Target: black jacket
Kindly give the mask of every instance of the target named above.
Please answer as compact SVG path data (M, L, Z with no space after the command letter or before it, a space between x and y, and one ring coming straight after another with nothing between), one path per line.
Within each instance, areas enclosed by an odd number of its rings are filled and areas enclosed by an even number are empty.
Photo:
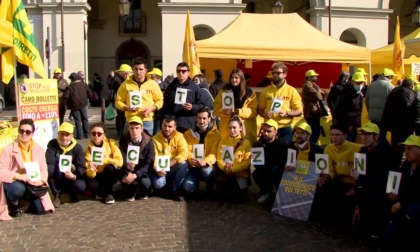
M253 144L253 147L263 147L264 151L265 165L254 165L255 169L266 169L271 170L274 166L278 166L279 168L283 170L287 160L287 146L283 141L281 138L276 137L276 138L277 139L270 143L266 142L263 137L260 137L260 138L257 142Z
M150 176L149 175L153 168L155 156L153 141L151 136L144 131L142 134L142 140L140 143L140 154L139 163L135 167L135 172L138 178ZM128 145L131 144L130 133L126 132L120 140L119 147L123 155L124 163L121 169L125 169L127 164L127 159L126 161Z
M177 124L177 129L182 132L187 130L191 128L195 125L195 117L197 112L200 108L204 107L202 96L202 91L190 78L182 85L179 83L178 78L175 78L171 84L169 84L164 94L164 103L162 109L162 115L171 115L175 116ZM192 103L192 110L188 111L184 109L181 104L175 104L176 88L181 88L188 89L186 103Z
M389 131L398 131L402 129L408 132L412 132L414 127L415 114L416 110L416 100L414 91L408 87L402 86L398 86L391 91L387 98L382 119L382 124L385 129Z
M85 154L83 148L80 144L76 143L74 147L64 154L72 156L72 164L75 166L76 170L74 173L77 177L77 178L81 178L85 176L85 170L86 172L85 164L85 160L84 156ZM58 169L59 159L61 154L63 154L63 150L59 146L57 139L53 139L48 142L45 157L46 155L46 159L47 165L49 170L53 170Z
M80 108L86 107L88 103L88 98L89 100L92 96L92 92L84 82L80 80L76 81L74 81L70 83L70 84L66 89L64 95L64 97L67 101L67 108L73 110L82 109Z
M331 112L334 112L335 106L339 96L340 96L344 88L345 83L337 82L339 83L334 84L330 89L330 91L327 98L327 103L329 107ZM334 117L334 114L333 115Z
M344 87L342 92L337 101L333 112L333 116L337 123L348 126L359 127L361 126L361 117L364 100L365 95L367 90L366 86L359 92L356 91L351 83L347 83Z
M408 209L406 208L415 204L420 204L420 165L411 173L411 162L405 161L401 168L402 172L402 176L398 195L398 199L400 203L402 210Z

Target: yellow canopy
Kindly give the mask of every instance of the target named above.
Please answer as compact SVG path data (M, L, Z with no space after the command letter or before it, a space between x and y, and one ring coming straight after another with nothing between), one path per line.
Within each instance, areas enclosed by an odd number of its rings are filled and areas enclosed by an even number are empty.
M388 67L393 66L393 55L394 43L393 43L386 46L372 51L372 57L371 61L372 65L387 65ZM408 35L401 39L403 40L403 41L411 39L420 38L420 28L419 28L414 31ZM414 62L419 62L420 60L419 58L415 56L407 57L406 53L404 59L404 64L410 64Z
M242 13L228 26L211 38L196 42L198 49L199 56L205 58L251 59L291 61L331 62L348 63L353 63L370 62L370 49L353 45L343 42L331 37L316 29L295 13L285 14L258 14Z
M407 57L407 58L413 55L414 55L417 57L419 57L420 55L420 38L415 38L417 39L407 39L405 42L405 57Z
M13 43L13 27L12 23L3 19L0 19L0 46L7 47L11 47L13 46L12 41Z

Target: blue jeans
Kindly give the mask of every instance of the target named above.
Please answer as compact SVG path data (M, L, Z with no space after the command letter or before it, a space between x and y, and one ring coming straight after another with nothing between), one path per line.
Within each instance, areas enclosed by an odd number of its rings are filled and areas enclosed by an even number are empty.
M209 166L210 167L198 168L190 168L188 172L188 174L183 184L183 187L186 192L190 193L196 191L199 186L200 179L203 179L206 183L206 191L209 192L213 191L214 179L213 167Z
M19 181L15 181L11 183L3 183L3 186L5 193L7 197L13 205L17 206L18 204L18 200L24 197L26 192L26 188L25 184ZM43 211L43 207L41 203L41 201L38 197L38 199L33 200L30 202L31 206L30 207L33 213L37 214L41 214Z
M287 145L292 142L293 131L291 127L287 127L283 128L279 128L277 132L277 136L283 139L286 145Z
M74 110L71 110L75 122L77 134L76 139L82 139L83 137L88 138L89 136L89 125L87 113L87 108L85 107L82 108Z
M51 191L54 196L58 195L61 191L65 191L70 193L71 194L76 194L82 192L86 189L86 183L84 180L80 179L75 180L69 179L65 177L64 173L60 172L59 167L57 166L49 166L48 169L48 183L50 187Z
M154 174L152 176L152 182L154 186L156 189L160 189L164 187L167 183L167 181L169 185L172 185L172 189L173 191L177 191L181 189L184 181L188 173L188 164L187 162L183 162L172 168L169 172L166 172L166 176L164 176L160 177Z
M152 121L143 121L143 129L147 131L151 136L153 136L153 132L154 122ZM129 125L127 122L124 126L123 134L121 134L121 136L127 132L128 132L128 129ZM128 121L128 118L127 119Z
M256 168L252 174L253 177L255 182L258 186L260 189L262 194L264 194L272 192L274 186L277 189L279 186L280 182L284 169L276 165L276 166L271 167L260 166L256 167Z

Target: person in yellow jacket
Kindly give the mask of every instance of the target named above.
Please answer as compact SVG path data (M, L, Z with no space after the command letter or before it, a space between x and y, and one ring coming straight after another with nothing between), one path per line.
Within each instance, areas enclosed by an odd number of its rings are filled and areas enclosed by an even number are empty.
M91 139L88 146L85 151L86 172L88 188L92 189L97 192L96 198L100 200L105 199L105 204L113 204L115 201L112 195L112 188L114 184L118 179L118 170L123 164L123 159L122 154L118 146L114 140L106 138L106 126L102 123L96 123L92 125L90 132L91 134ZM101 158L101 153L95 152L92 158L92 153L93 147L101 148L103 153L102 160L102 164L94 164L100 162Z
M188 173L188 163L186 162L188 155L188 145L182 133L178 132L176 129L176 118L173 116L167 115L162 120L161 131L153 137L153 141L156 155L154 169L154 174L152 174L152 182L155 189L160 189L166 186L171 188L173 199L177 201L183 201L184 199L182 191L182 185ZM158 171L158 156L169 156L170 160L170 170L166 171L162 170Z
M286 65L280 62L275 62L272 66L272 81L271 85L263 89L259 97L258 114L266 120L273 119L277 121L279 127L278 132L278 136L283 138L288 145L292 140L293 131L291 126L293 121L293 117L297 117L302 115L303 106L301 97L296 89L287 83L285 79L287 75L288 69Z
M133 74L124 81L119 88L116 96L115 105L118 110L125 111L125 117L129 118L133 116L139 116L142 120L144 124L143 127L151 136L153 133L153 123L154 111L155 111L163 107L163 95L159 86L156 82L146 75L147 71L147 64L142 58L136 58L133 63ZM124 128L124 133L128 132L128 125L126 124ZM136 92L139 91L141 98Z
M323 220L327 220L333 223L349 226L351 223L355 207L356 185L356 181L351 175L354 168L354 154L359 152L362 146L346 140L348 132L348 130L346 126L339 124L333 124L330 129L331 143L324 150L324 154L328 154L329 170L329 174L322 174L318 179L318 186L316 198L319 207L325 207L322 212L326 216L319 216Z
M229 126L229 136L221 139L218 147L217 158L217 164L219 169L217 170L216 181L217 196L222 198L226 192L229 199L237 203L242 203L246 202L248 189L250 182L251 152L251 144L245 137L245 128L243 123L239 116L233 116L229 121L228 128ZM233 157L226 149L226 147L233 147Z
M228 123L232 116L237 115L243 120L246 130L246 138L252 145L257 139L257 124L256 120L257 114L257 99L256 95L246 84L244 75L241 69L235 68L230 75L230 82L225 85L217 95L214 102L214 115L220 118L220 123L219 128L222 139L229 136ZM223 94L227 93L233 93L233 101L228 97L223 100ZM225 106L230 104L234 105L234 108L225 108Z
M200 179L203 179L206 183L206 191L209 195L213 192L214 180L214 169L216 162L217 149L220 141L220 134L216 126L211 123L211 112L209 108L202 108L198 110L196 117L196 126L183 134L188 144L188 155L189 171L183 185L185 191L190 193L197 192L197 187L198 189ZM201 153L193 149L193 145L203 144L204 152Z

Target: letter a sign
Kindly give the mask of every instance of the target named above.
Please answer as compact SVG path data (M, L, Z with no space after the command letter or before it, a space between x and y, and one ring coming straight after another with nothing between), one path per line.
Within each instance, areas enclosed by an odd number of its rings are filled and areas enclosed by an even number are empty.
M187 97L187 95L188 89L182 88L178 88L176 89L175 102L173 103L177 104L181 104L181 105L186 103Z
M130 108L136 108L141 107L142 103L142 96L140 91L131 91L130 93L129 91L130 99Z
M168 156L157 156L157 171L170 171L170 157Z
M64 172L69 172L71 171L72 157L71 155L60 155L59 158L59 166L60 172L66 173Z
M234 99L233 92L226 92L222 93L222 109L234 109Z
M251 148L251 164L254 165L265 165L265 161L264 148L262 147L253 147L255 148Z
M222 146L222 159L224 163L233 163L234 161L234 148L231 146Z

